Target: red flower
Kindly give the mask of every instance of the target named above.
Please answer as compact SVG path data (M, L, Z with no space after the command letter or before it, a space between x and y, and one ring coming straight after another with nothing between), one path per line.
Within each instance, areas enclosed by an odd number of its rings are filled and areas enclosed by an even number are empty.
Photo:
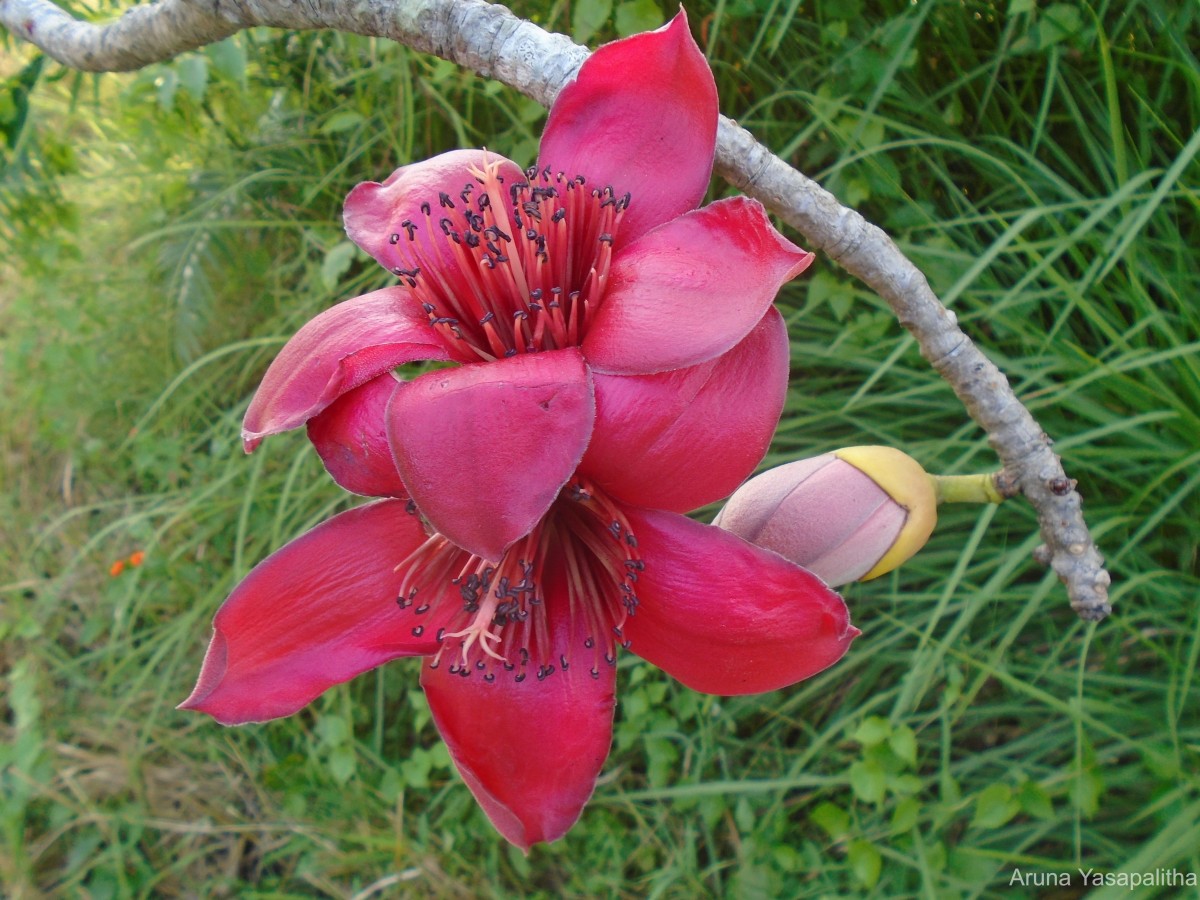
M399 285L339 304L302 327L272 364L246 415L244 438L249 451L265 436L304 424L334 480L354 493L388 498L338 515L282 548L255 568L222 606L196 689L184 704L230 724L288 716L331 686L399 656L427 656L421 678L435 721L462 776L498 830L521 848L560 837L578 817L610 748L617 646L629 648L697 690L734 695L775 689L814 674L841 658L855 634L841 599L804 568L679 514L727 495L751 472L767 448L782 407L789 371L784 321L771 305L779 286L805 268L812 258L774 231L759 203L736 197L695 210L710 180L717 120L715 82L681 12L667 27L597 49L552 108L536 166L527 170L486 151L457 151L397 170L385 182L361 184L346 199L349 236L402 279ZM460 362L402 383L390 371L414 359Z

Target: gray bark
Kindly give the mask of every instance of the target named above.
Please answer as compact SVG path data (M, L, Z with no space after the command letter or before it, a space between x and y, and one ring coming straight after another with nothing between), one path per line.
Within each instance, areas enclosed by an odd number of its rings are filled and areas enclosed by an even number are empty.
M901 324L915 337L925 358L951 386L972 418L985 430L1004 467L999 479L1007 491L1022 493L1037 511L1044 543L1034 555L1052 567L1065 586L1072 606L1083 619L1099 620L1112 611L1107 597L1110 579L1081 514L1081 498L1051 447L1052 442L1012 391L1006 378L958 326L954 315L935 297L923 275L883 232L762 146L746 131L723 116L718 135L716 170L733 185L761 202L804 235L812 247L824 252L886 299ZM130 9L116 22L100 25L76 21L48 0L0 0L0 23L68 67L88 71L129 71L222 39L250 26L337 30L391 39L507 84L548 107L589 53L562 35L550 34L499 6L475 0L163 0Z

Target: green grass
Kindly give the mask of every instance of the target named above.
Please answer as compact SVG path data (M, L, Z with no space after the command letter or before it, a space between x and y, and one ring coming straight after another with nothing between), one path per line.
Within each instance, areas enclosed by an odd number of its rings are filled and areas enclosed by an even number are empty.
M862 636L844 661L820 677L769 696L727 699L696 695L634 657L622 661L614 751L585 816L564 840L523 857L495 835L448 764L409 664L395 663L330 692L292 719L231 730L173 708L191 689L217 605L255 561L346 502L297 433L242 456L238 422L257 379L286 336L322 307L385 283L365 257L344 247L339 204L352 184L456 145L533 158L543 112L509 90L384 42L342 35L253 32L191 58L125 77L28 70L29 114L0 116L0 353L0 480L0 709L0 893L88 897L241 896L1003 897L1038 893L1009 884L1012 872L1057 872L1103 871L1200 873L1200 604L1200 473L1200 215L1200 71L1196 6L1158 1L1078 4L721 0L687 6L716 74L724 111L895 236L1054 437L1113 573L1114 616L1094 627L1076 621L1056 580L1031 561L1037 521L1027 504L946 509L928 548L897 572L845 592ZM995 468L987 443L878 298L823 259L780 297L794 345L789 406L766 465L853 443L895 443L937 472ZM670 14L669 3L619 3L590 42L610 39L641 10ZM0 64L9 97L31 55L19 48ZM538 18L557 31L573 27L565 3ZM141 550L146 563L111 577L110 565Z

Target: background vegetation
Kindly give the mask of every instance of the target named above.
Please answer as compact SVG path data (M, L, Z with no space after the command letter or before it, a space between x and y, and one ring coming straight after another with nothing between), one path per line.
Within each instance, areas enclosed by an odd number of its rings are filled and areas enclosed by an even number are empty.
M946 510L929 548L896 574L846 591L861 637L845 660L823 676L770 696L728 699L696 695L632 656L622 660L615 748L590 807L567 838L523 857L495 835L450 767L417 686L415 664L396 663L332 691L289 720L231 730L173 708L189 692L220 600L257 559L347 502L298 433L274 439L251 458L239 451L238 422L258 377L288 334L318 310L386 281L340 232L340 202L352 185L451 147L484 145L523 161L533 159L544 111L505 88L397 46L343 34L256 31L130 76L69 73L8 38L0 57L0 479L0 710L0 894L85 897L230 896L1009 897L1037 891L1008 886L1013 872L1200 870L1200 613L1197 570L1200 466L1200 195L1200 33L1196 3L937 0L688 0L691 23L715 70L724 111L898 238L1056 439L1114 575L1114 616L1094 627L1076 621L1056 580L1031 561L1037 525L1027 505ZM793 387L769 464L859 442L900 444L934 471L986 470L997 465L984 439L879 300L824 260L780 297L793 340ZM518 11L593 44L661 23L675 8L668 0L530 3Z

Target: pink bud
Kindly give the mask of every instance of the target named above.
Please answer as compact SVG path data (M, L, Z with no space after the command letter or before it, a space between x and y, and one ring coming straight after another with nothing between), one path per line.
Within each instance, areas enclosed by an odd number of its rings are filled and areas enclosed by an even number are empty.
M834 587L851 582L876 577L898 566L925 543L935 520L936 501L930 479L910 457L889 448L861 446L779 466L750 480L734 493L713 524L807 568Z

